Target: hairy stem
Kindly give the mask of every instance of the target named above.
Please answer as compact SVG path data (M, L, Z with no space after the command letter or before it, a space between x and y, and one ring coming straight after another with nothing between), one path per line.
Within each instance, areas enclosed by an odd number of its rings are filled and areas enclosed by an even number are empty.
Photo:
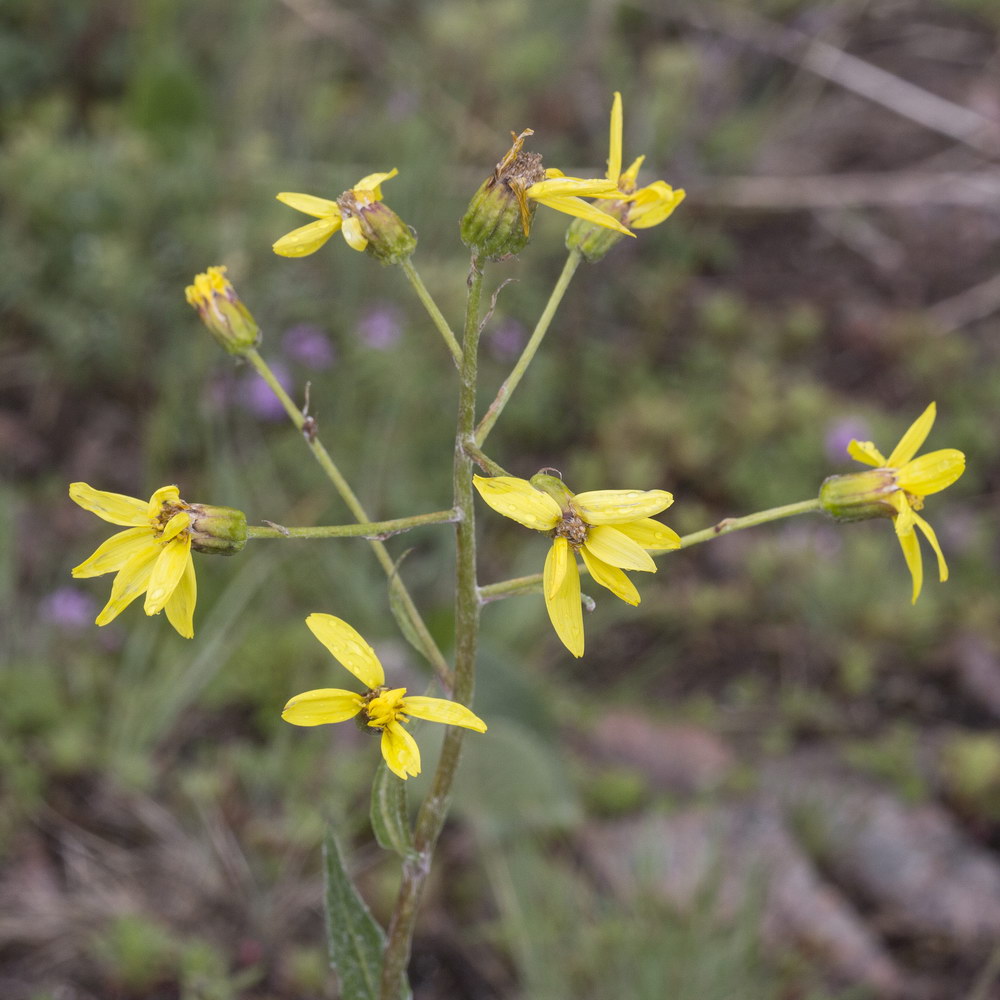
M256 349L250 348L244 356L268 385L282 404L292 422L303 435L306 444L356 520L364 524L371 523L371 519L316 433L314 422L307 424L307 418L298 408L281 385L267 364ZM369 542L377 559L398 596L403 610L420 641L421 646L446 692L451 692L452 674L450 666L431 635L410 594L396 571L395 563L382 541L372 538Z
M408 257L400 265L403 271L431 319L440 333L454 360L457 367L461 370L463 358L463 352L451 328L413 266Z
M510 374L501 386L494 400L476 429L475 444L482 446L507 404L511 395L520 382L539 347L549 327L557 309L582 258L580 252L572 249L568 256L561 274L540 317L530 338Z
M453 699L464 705L471 703L474 687L480 606L476 572L475 530L471 460L465 449L474 436L479 328L478 321L483 278L477 258L473 258L469 278L453 471L454 504L462 516L456 528L456 643ZM452 787L459 763L465 729L448 725L430 792L420 808L414 833L414 856L404 862L401 884L389 929L383 964L380 992L380 1000L397 1000L402 975L407 966L420 898L429 872L435 846L448 812Z
M247 526L248 539L273 538L327 538L360 537L382 540L393 535L424 525L456 522L460 515L452 509L445 511L440 511L383 521L331 526L295 527L288 527L270 522L266 522L268 526Z

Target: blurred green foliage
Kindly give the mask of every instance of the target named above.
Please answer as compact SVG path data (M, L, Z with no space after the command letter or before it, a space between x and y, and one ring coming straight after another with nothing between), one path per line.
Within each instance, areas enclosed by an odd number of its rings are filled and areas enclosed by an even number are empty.
M753 924L722 935L662 912L606 913L578 876L511 842L521 823L539 836L570 830L586 813L560 749L558 720L636 701L716 727L755 753L782 753L812 739L846 740L853 762L923 795L910 755L922 727L953 715L972 728L946 755L954 797L975 803L996 788L996 743L976 734L989 718L948 680L960 636L998 645L994 498L1000 463L992 419L1000 409L996 320L942 336L920 309L985 278L999 261L995 249L968 267L969 217L946 222L956 253L894 284L804 219L712 209L711 175L752 169L768 151L773 123L813 99L789 73L757 70L653 6L441 2L423 7L392 0L325 6L287 1L8 0L0 12L0 459L0 599L17 628L4 628L0 682L0 858L17 858L28 829L49 829L91 783L164 804L199 843L211 842L209 815L234 835L261 896L316 870L323 823L332 818L342 838L366 836L366 790L378 753L365 739L283 726L277 712L291 693L344 681L301 623L309 611L336 611L375 643L402 684L426 683L388 616L384 581L361 542L256 542L238 561L200 559L196 640L186 643L135 606L103 631L88 624L107 595L106 580L70 584L68 573L106 534L64 495L71 479L138 496L176 480L186 498L241 507L254 522L338 523L347 517L293 431L262 409L249 374L219 351L182 298L194 272L222 263L265 331L262 353L285 367L294 399L309 397L321 434L374 517L402 516L449 504L454 373L442 347L399 274L347 249L339 239L305 261L275 258L269 243L302 221L273 198L280 189L334 196L368 171L400 167L384 197L421 235L415 263L453 324L461 314L467 262L455 231L467 197L507 147L507 131L531 126L548 165L601 173L611 91L625 94L625 156L649 153L643 179L662 176L696 194L671 221L578 275L536 362L490 442L489 453L518 476L555 465L575 490L618 486L671 489L677 500L664 519L681 531L814 494L823 476L845 469L843 424L889 447L932 397L941 415L928 447L958 446L970 459L965 478L928 506L953 572L944 588L931 579L914 611L902 557L888 522L839 528L819 519L773 526L665 558L637 610L603 598L588 620L588 659L571 664L550 632L541 601L526 597L486 607L477 707L498 737L486 748L471 746L456 811L505 865L522 925L505 909L498 934L530 996L607 996L626 971L649 997L680 962L675 996L781 996L781 977L757 956ZM200 944L142 915L123 915L98 928L89 962L98 981L140 994L165 975L196 997L241 995L237 937L268 932L287 950L262 976L289 996L318 993L316 931L295 934L255 902L240 925ZM493 286L510 276L483 341L483 404L502 380L561 268L564 219L540 216L528 251L488 273ZM450 532L428 528L390 542L439 642L450 644ZM484 515L483 581L540 570L545 541ZM643 788L612 772L582 797L594 813L637 805ZM333 347L333 362L319 366L295 353L290 331L305 324ZM992 31L992 5L966 0L942 7L971 33ZM573 937L579 896L595 915L589 947ZM775 0L765 11L780 20L808 13L799 0ZM434 759L432 726L422 729L426 770Z

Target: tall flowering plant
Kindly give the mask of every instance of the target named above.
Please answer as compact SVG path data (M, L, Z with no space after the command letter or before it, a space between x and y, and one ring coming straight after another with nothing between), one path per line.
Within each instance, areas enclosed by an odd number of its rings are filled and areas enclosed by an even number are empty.
M535 355L581 262L596 264L622 240L667 221L685 196L661 179L639 186L642 155L622 170L623 116L621 94L612 98L607 165L593 177L569 177L524 147L533 130L521 131L475 192L458 228L470 255L464 320L457 334L412 265L417 234L384 200L382 187L398 170L370 173L335 198L283 192L278 199L315 220L276 239L274 252L290 259L317 253L340 231L348 247L400 268L440 337L451 364L442 365L442 384L453 385L458 405L450 496L444 509L374 522L322 441L319 425L292 397L258 350L262 332L220 265L207 268L186 290L187 299L223 349L254 368L271 390L353 518L349 524L293 527L248 524L241 510L182 501L179 486L162 486L146 501L74 482L69 495L79 506L122 528L72 571L79 578L115 573L109 601L95 622L105 626L142 594L147 616L164 611L171 626L188 639L196 633L195 556L236 555L251 540L366 538L389 583L392 605L405 633L433 668L433 694L412 693L405 687L390 687L377 652L348 622L324 610L309 614L304 624L340 665L330 671L335 684L352 684L290 694L281 716L293 726L308 728L350 721L379 736L379 753L372 752L372 829L380 845L400 856L400 886L387 929L376 923L352 882L332 831L325 842L329 949L345 1000L398 1000L409 996L407 965L423 892L444 822L466 732L488 741L492 734L472 706L482 606L523 594L543 602L556 635L569 655L585 655L585 609L593 583L632 607L641 601L639 574L653 574L672 553L738 530L796 515L826 513L838 521L890 518L912 578L914 603L924 582L918 530L932 547L942 582L948 577L944 554L931 525L918 514L926 498L954 483L964 471L965 455L947 447L918 456L937 413L932 402L886 458L871 442L852 441L847 452L869 469L827 478L817 497L730 519L683 536L658 519L674 502L669 468L648 483L589 483L575 493L552 470L507 472L484 447ZM527 249L539 206L569 215L566 264L524 349L491 402L480 416L478 401L478 345L483 326L481 300L488 269ZM447 526L456 535L454 652L444 655L383 539L425 525ZM483 507L547 538L540 573L482 585L477 568L477 518ZM417 734L423 721L444 724L444 738L428 794L412 823L406 805L406 782L424 767ZM325 249L334 268L342 246Z

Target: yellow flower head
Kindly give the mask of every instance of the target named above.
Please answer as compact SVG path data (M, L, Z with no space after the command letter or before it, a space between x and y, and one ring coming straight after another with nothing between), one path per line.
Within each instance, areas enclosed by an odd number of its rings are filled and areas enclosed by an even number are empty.
M670 528L651 518L671 505L674 497L666 491L607 490L572 494L556 477L540 474L529 481L514 477L474 477L474 484L485 502L499 513L531 529L547 533L553 541L544 566L543 591L550 620L561 641L575 657L584 655L584 637L579 572L575 557L578 552L592 578L626 603L638 605L640 595L623 570L656 572L656 565L647 552L679 548L681 538Z
M193 283L185 289L187 302L197 310L202 320L219 343L231 354L242 354L260 341L260 331L252 315L239 298L232 285L225 276L227 268L223 266L214 266L195 276Z
M512 132L512 146L473 197L461 224L462 241L483 259L498 260L520 251L527 244L537 205L542 205L625 235L634 235L616 218L588 203L583 198L608 197L616 191L615 185L606 179L585 179L567 176L555 168L543 169L541 154L523 151L524 139L534 133L527 128L518 135Z
M460 726L480 732L486 732L486 724L468 708L450 700L420 696L407 696L405 688L390 689L386 687L383 668L375 653L355 629L343 620L328 614L313 613L306 618L306 625L333 656L368 689L364 694L340 689L319 689L305 692L290 699L283 709L282 718L289 723L300 726L313 726L344 721L359 716L363 723L381 734L381 750L387 766L401 779L418 775L421 769L419 748L404 724L413 718Z
M594 207L618 219L626 226L633 228L649 228L666 220L685 197L685 190L675 190L662 180L637 189L637 175L645 157L640 156L622 173L622 151L623 117L621 94L615 91L610 120L609 154L607 163L606 178L615 190L608 200L597 201ZM599 260L618 240L612 233L596 231L588 226L574 222L567 234L567 246L571 249L579 249L589 261Z
M193 638L193 616L196 600L196 581L192 557L192 506L180 500L178 488L172 485L159 488L147 503L137 498L96 490L83 482L70 484L69 495L80 506L108 522L128 527L107 540L86 560L71 571L75 578L87 578L115 572L110 599L95 621L100 626L108 624L141 594L146 593L144 608L146 615L155 615L164 609L171 624L182 637Z
M948 569L935 533L929 524L915 512L924 506L924 497L945 489L961 477L965 467L965 455L956 449L943 449L914 457L928 436L936 416L936 404L932 402L923 413L909 428L887 458L870 442L850 441L847 451L855 459L890 474L889 487L883 499L891 506L896 533L913 580L912 602L916 602L921 590L923 577L922 557L915 529L919 527L937 556L940 582L948 579Z
M301 257L317 252L339 229L350 247L360 252L367 250L385 263L397 263L411 254L416 244L415 233L394 213L382 203L381 183L398 175L398 170L394 168L390 171L368 175L334 201L306 194L283 192L277 195L278 200L301 212L314 217L318 220L291 231L273 244L274 253L288 257Z

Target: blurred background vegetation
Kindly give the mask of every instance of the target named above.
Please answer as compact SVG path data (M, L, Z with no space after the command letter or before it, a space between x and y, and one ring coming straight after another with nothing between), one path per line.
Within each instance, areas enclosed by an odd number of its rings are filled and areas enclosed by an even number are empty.
M448 357L401 275L334 241L304 261L274 257L269 244L305 220L273 200L281 189L334 197L365 173L399 167L384 197L420 234L416 265L454 325L461 317L467 259L456 225L470 194L507 148L510 129L534 128L532 147L570 174L603 172L611 92L625 97L625 160L646 152L643 181L662 177L690 194L672 220L579 272L538 360L491 439L490 454L518 476L554 465L573 488L666 488L677 498L664 520L682 532L815 493L822 477L851 467L843 449L852 435L889 447L932 399L940 411L929 447L959 447L969 456L966 476L927 505L953 573L943 587L930 575L918 606L888 522L839 527L817 517L759 529L665 558L637 610L603 598L588 620L588 657L573 662L552 634L540 599L518 598L486 607L476 710L491 722L490 741L473 740L415 948L412 976L417 998L726 998L995 997L1000 915L1000 688L997 515L1000 318L1000 9L990 0L776 0L716 3L337 0L6 0L0 9L0 644L0 995L8 999L336 997L322 948L317 845L327 820L355 847L355 868L378 916L390 910L396 869L371 845L365 797L377 755L354 731L292 730L277 715L291 693L341 682L301 621L312 610L341 614L373 642L399 683L421 684L421 666L393 627L382 577L362 542L256 542L237 560L200 559L195 641L132 608L106 629L92 627L108 584L68 576L107 532L65 497L70 480L142 497L173 481L185 496L286 524L341 523L348 517L298 439L247 372L221 353L182 298L194 272L222 263L265 331L262 349L301 400L308 381L321 435L376 518L448 506L454 377ZM651 829L721 828L710 819L763 811L775 819L816 891L834 892L850 934L794 887L802 918L791 921L753 855L736 874L724 849L696 892L624 892L601 864L639 848ZM891 836L885 871L920 853L919 816L943 824L975 874L950 921L919 920L908 895L937 900L944 874L877 887L837 855L853 831L830 830L835 798L807 806L776 794L812 766L871 796L870 822L900 816L917 840ZM516 356L562 266L564 218L542 212L521 259L489 268L488 288L511 276L484 340L484 406ZM450 531L429 527L389 543L441 644L450 645ZM545 541L487 514L483 516L482 580L540 570ZM429 770L435 733L420 732Z

